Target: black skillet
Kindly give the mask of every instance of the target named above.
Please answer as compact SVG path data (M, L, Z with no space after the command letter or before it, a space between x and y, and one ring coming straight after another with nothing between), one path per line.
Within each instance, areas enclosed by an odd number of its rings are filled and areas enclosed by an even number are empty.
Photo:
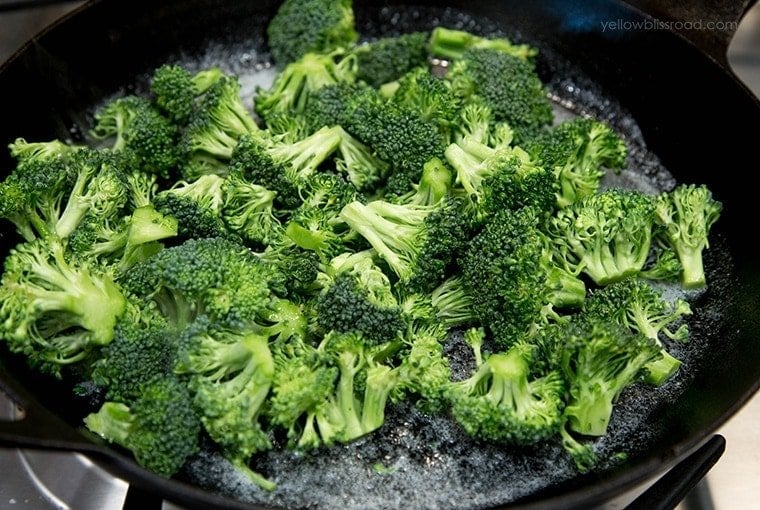
M438 22L484 32L502 32L540 47L539 71L559 100L574 110L601 116L626 135L633 149L632 164L664 188L672 184L657 160L680 182L706 183L725 207L705 262L711 287L695 300L691 343L680 352L689 362L669 388L650 397L641 387L624 394L614 430L600 452L629 451L628 461L617 464L608 461L598 473L581 476L568 471L568 460L550 447L512 454L467 440L446 428L431 427L419 414L391 413L381 440L390 439L390 446L431 454L425 440L453 457L471 460L452 465L451 479L463 478L491 499L477 500L465 490L446 492L435 484L399 487L401 499L389 499L389 506L407 507L418 492L444 493L447 507L516 505L528 508L587 508L604 502L667 470L699 448L723 422L740 408L760 385L760 262L754 251L755 190L747 177L755 170L760 105L728 70L724 54L737 21L746 10L745 2L696 1L692 6L650 0L632 1L641 11L621 2L602 0L579 2L552 0L538 2L473 0L459 3L418 2L414 8L393 1L379 5L355 1L359 32L369 35L432 27ZM119 2L93 1L30 42L0 69L0 147L20 136L34 141L66 136L78 140L94 106L113 95L142 89L146 73L167 60L191 62L203 54L211 65L234 58L234 70L250 70L267 57L240 48L263 48L265 24L275 9L273 2L192 0ZM252 508L239 500L250 497L230 490L231 499L214 493L223 489L182 474L178 480L165 480L141 469L125 454L104 445L78 428L88 403L71 399L70 388L25 369L24 362L2 350L0 354L0 384L26 412L23 421L0 422L0 443L11 446L75 450L92 456L103 466L144 489L192 508ZM377 459L398 459L396 451L378 449L372 439L325 454L339 473L342 456L375 455ZM3 251L17 241L10 227L0 232ZM503 462L518 460L520 465L497 464L484 469L489 454ZM401 445L399 430L412 435L417 445ZM529 490L514 491L516 483L539 479ZM704 448L720 451L720 440L711 439ZM671 23L658 26L642 10ZM505 470L513 469L514 483L503 483ZM1 154L0 167L11 168L7 153ZM343 480L335 490L357 491ZM278 459L260 459L265 468L274 466ZM404 479L402 473L386 479L390 485Z

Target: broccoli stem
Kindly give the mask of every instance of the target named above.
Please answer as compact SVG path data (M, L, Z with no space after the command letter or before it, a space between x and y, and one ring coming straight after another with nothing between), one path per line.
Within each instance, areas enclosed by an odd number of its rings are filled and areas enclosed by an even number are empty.
M597 386L591 387L584 385L579 393L579 397L576 400L577 404L567 405L566 412L571 429L583 435L596 436L601 436L605 434L607 429L612 412L613 406L613 398L603 389Z
M261 474L251 469L245 461L237 459L232 459L231 462L238 470L244 474L255 484L265 490L270 492L276 489L276 483L268 479Z
M341 434L344 441L348 441L362 436L364 432L358 413L358 402L354 394L354 381L358 368L361 363L358 355L350 352L344 352L339 356L338 363L340 375L337 391L338 403L345 426Z
M583 281L570 273L560 268L552 267L547 276L547 285L550 289L548 297L550 302L555 306L560 307L579 307L583 304L586 294L586 289Z
M385 409L388 396L395 385L396 380L395 373L390 367L383 365L379 365L368 369L362 412L361 425L365 434L373 431L381 427L385 420Z
M661 352L662 353L662 357L645 365L645 369L647 370L647 374L644 380L648 383L659 386L674 374L683 362L674 357L663 348Z
M703 264L702 249L699 247L684 246L684 243L677 243L676 249L683 268L682 277L682 283L685 288L690 289L697 289L702 288L706 285L706 281Z

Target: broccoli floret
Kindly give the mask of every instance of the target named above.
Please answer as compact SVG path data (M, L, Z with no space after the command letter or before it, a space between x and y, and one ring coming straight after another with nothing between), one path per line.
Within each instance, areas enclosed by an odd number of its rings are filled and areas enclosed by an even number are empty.
M338 371L337 367L329 365L324 355L311 346L301 341L274 344L273 350L275 369L271 396L267 412L274 424L286 429L290 446L299 449L311 449L320 446L321 440L315 424L315 418L319 407L324 405L334 390Z
M316 304L318 325L325 331L333 330L340 333L359 332L366 341L378 343L392 340L406 328L401 309L393 292L389 279L374 263L369 253L361 252L363 256L355 255L346 260L342 267L337 267L337 271L330 286L321 293ZM339 262L333 261L334 265L339 266Z
M400 370L378 362L362 337L356 333L341 333L330 332L317 349L338 368L338 379L334 389L326 401L318 406L314 418L322 443L328 445L338 442L344 443L352 441L381 427L385 418L385 407L388 399L398 383ZM359 379L364 379L364 390L361 396L358 390ZM382 351L383 346L379 346L378 350Z
M477 95L491 108L495 121L506 121L514 131L516 143L521 143L536 135L542 127L551 124L553 117L552 109L543 86L535 71L533 64L527 60L498 50L490 49L472 48L464 52L461 58L452 65L446 77L451 82L452 90L465 99Z
M126 310L126 299L108 271L85 261L66 260L62 241L52 238L17 245L5 259L3 276L0 282L0 337L6 341L11 351L25 354L31 364L58 376L62 366L83 360L93 348L107 344L113 339L115 324Z
M336 175L327 173L320 173L312 176L303 184L304 188L301 194L303 202L292 214L285 229L285 235L299 247L316 253L321 261L325 262L345 251L344 240L345 234L339 231L337 223L339 213L347 204L359 198L355 188Z
M542 317L549 314L552 306L567 306L581 304L585 297L585 284L562 265L557 265L548 253L548 239L539 227L542 223L540 215L533 208L525 208L515 211L505 210L497 212L485 225L482 231L472 239L459 262L463 283L472 300L474 312L482 324L489 327L499 345L508 346L530 334Z
M657 359L660 355L661 349L655 342L641 335L636 335L622 327L600 320L580 324L572 324L562 330L563 340L563 350L561 358L561 368L568 385L569 400L564 412L570 429L583 435L598 436L605 435L613 409L613 404L623 390L641 377L645 372L644 367Z
M392 37L383 38L358 46L353 52L357 58L358 64L357 79L362 81L375 88L398 79L413 68L426 64L428 52L427 45L429 34L425 32L414 32Z
M274 83L268 90L258 89L254 100L256 112L267 122L274 116L285 114L301 114L309 103L311 95L323 87L340 83L350 83L354 81L356 70L356 64L355 57L348 55L341 49L328 54L307 53L298 60L289 64L277 76Z
M193 75L186 69L178 65L172 65L166 64L156 69L152 75L150 87L156 104L163 113L179 126L186 126L196 110L198 100L211 86L224 77L223 72L218 68L205 69Z
M94 364L92 379L97 385L106 389L106 398L110 401L123 403L129 405L138 400L142 394L144 385L170 376L173 371L178 342L177 332L171 329L166 321L147 310L142 312L147 317L147 324L124 319L117 323L113 340L101 350L102 357Z
M667 327L684 316L691 314L691 308L687 302L679 298L672 303L665 301L661 293L645 282L635 278L629 278L599 289L591 294L584 304L584 314L597 320L614 321L653 340L662 347L659 337L660 332L672 340L685 341L688 336L688 326L683 324L674 331ZM682 363L662 348L662 357L647 365L648 372L647 381L659 385L672 375Z
M699 288L705 286L705 278L702 255L703 250L709 246L708 237L710 228L719 218L723 205L714 199L707 186L681 185L670 192L661 194L656 201L655 215L656 222L664 228L664 237L677 254L682 267L682 284L687 288Z
M496 50L519 58L529 59L538 54L537 50L526 44L515 45L506 38L489 38L478 36L469 32L441 27L435 27L430 36L429 46L431 54L438 57L455 60L461 58L466 50L473 48Z
M579 266L598 284L603 285L624 279L641 271L649 254L654 223L654 197L632 190L611 189L599 194L590 195L559 211L549 224L549 229L557 251L565 259Z
M473 300L461 277L457 275L447 279L432 291L431 296L432 304L435 308L437 317L446 328L458 327L470 324L476 322L478 317L474 310L474 305Z
M266 246L278 239L282 234L282 225L274 213L274 202L276 193L256 184L249 183L236 172L229 175L225 180L222 187L223 202L221 210L222 219L229 230L237 234L247 243Z
M302 201L299 192L309 178L314 175L317 169L340 146L342 129L338 126L322 128L303 140L292 144L263 139L262 137L243 137L234 153L231 163L231 172L240 176L246 181L257 184L277 193L275 204L284 209L294 210Z
M607 125L594 119L578 118L560 124L542 136L534 139L526 144L526 149L539 164L552 171L558 179L559 189L557 193L557 204L561 207L565 207L586 196L597 193L605 168L617 170L624 168L626 162L627 148L623 140Z
M552 211L555 200L556 179L551 172L531 162L527 154L522 149L505 146L494 149L473 139L466 137L459 142L449 145L445 152L447 161L456 171L458 184L467 196L469 209L476 224L499 211L524 207L533 207L538 211L548 214Z
M447 358L443 354L443 343L447 336L446 328L438 323L410 329L405 336L404 341L407 350L400 355L402 359L399 371L399 381L394 392L410 393L418 397L416 405L424 411L429 412L439 412L446 408L448 403L446 394L451 376L451 372Z
M149 383L143 386L139 397L130 405L114 402L105 402L98 411L87 416L83 421L88 429L109 441L117 444L132 452L140 465L162 476L168 477L178 472L190 456L199 451L200 420L190 405L190 397L185 385L172 378L167 377Z
M370 148L378 158L391 164L392 172L386 187L386 193L394 195L402 195L410 191L414 183L419 181L424 164L432 157L443 157L443 139L434 124L427 121L416 111L381 99L374 90L365 86L341 84L325 87L314 96L305 114L307 124L313 128L324 125L340 125L352 136Z
M417 206L434 206L446 198L451 190L453 177L452 172L439 158L431 158L423 167L422 176L418 184L413 185L414 190L397 198L395 201L402 204L407 204Z
M300 58L308 52L325 53L341 47L349 47L359 38L354 26L354 16L351 0L286 0L280 6L276 14L269 23L267 30L268 42L273 58L278 65L283 66Z
M223 454L238 468L248 475L263 488L271 490L275 485L247 467L248 461L254 453L271 448L271 442L260 420L263 405L270 389L274 375L274 361L268 345L268 337L251 332L243 322L234 320L227 322L215 322L201 315L182 335L175 371L188 376L193 405L210 437L221 446Z
M345 174L348 180L358 191L365 192L374 191L387 175L390 165L373 154L370 148L360 142L341 128L341 139L338 149L339 156L336 162L336 168L340 173Z
M162 214L177 219L178 236L184 238L231 237L222 217L222 211L224 203L223 188L225 184L225 179L216 175L211 174L202 176L193 182L181 181L176 182L172 188L159 193L154 197L153 202L156 210Z
M277 273L246 248L234 242L218 238L189 240L178 246L165 249L147 260L133 267L125 276L123 282L124 286L137 297L147 302L153 302L170 323L181 328L189 324L199 315L208 315L220 319L234 315L247 319L252 319L273 304L272 289L279 286Z
M680 280L681 274L683 269L677 254L672 248L663 246L658 241L654 246L648 262L640 273L640 276L648 280L674 282Z
M432 206L399 205L381 201L370 202L366 205L355 201L343 209L340 216L352 229L366 239L399 278L400 282L410 291L428 292L444 280L456 254L464 245L466 238L466 224L459 212L458 203L451 198Z
M282 284L288 296L294 296L311 297L319 287L317 280L320 264L318 256L315 252L301 249L286 237L287 242L281 242L268 246L266 250L259 255L260 259L274 268L281 274L283 279Z
M29 142L20 138L9 146L11 154L17 159L17 167L0 184L0 216L12 222L23 239L29 241L39 237L45 237L55 233L55 228L77 176L69 162L76 148L56 140L48 142Z
M151 204L137 209L129 216L123 219L116 227L92 214L86 216L68 240L68 249L78 257L86 259L98 259L114 265L117 274L122 274L139 262L146 259L164 247L157 241L178 235L177 222L174 218L165 216L155 210Z
M470 378L451 384L448 391L453 416L469 435L483 439L519 444L533 444L550 438L559 431L562 420L562 397L564 390L562 379L556 371L539 378L530 378L530 367L533 351L529 345L519 344L505 352L493 354L486 358Z
M182 169L183 178L193 180L200 176L208 174L226 175L229 170L227 165L240 138L260 130L243 103L240 94L240 84L236 77L226 76L216 81L205 93L184 132L180 141L180 149L187 159Z
M461 108L461 98L454 94L450 89L447 82L431 73L427 67L418 67L403 75L398 81L398 86L390 99L393 102L403 107L419 112L422 118L436 125L443 136L448 139L450 136L450 132L458 120Z
M95 114L95 125L91 133L98 140L114 138L112 149L116 151L127 151L131 153L140 169L146 172L168 177L178 164L181 157L177 147L179 135L176 127L154 107L148 99L136 96L118 98L101 108Z

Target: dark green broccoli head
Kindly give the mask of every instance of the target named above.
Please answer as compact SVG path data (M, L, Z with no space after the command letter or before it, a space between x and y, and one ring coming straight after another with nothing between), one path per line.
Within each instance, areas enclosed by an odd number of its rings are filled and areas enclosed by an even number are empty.
M285 0L267 26L268 43L273 57L278 65L283 66L298 59L305 54L311 52L328 52L336 48L350 46L357 40L358 35L354 27L354 16L351 0Z
M207 314L215 318L223 318L234 315L244 318L253 318L272 305L272 287L279 287L279 277L274 270L262 262L246 248L234 242L219 237L186 241L179 246L168 248L134 267L124 278L124 286L141 299L155 302L158 308L171 324L182 326L187 325L200 315Z
M181 156L178 150L178 132L176 126L159 112L148 99L135 96L127 96L110 102L95 113L95 125L91 133L98 139L114 138L113 149L132 152L140 170L166 177L178 166Z
M540 378L530 378L530 363L533 355L531 346L517 344L506 352L493 354L486 359L469 379L451 384L449 391L452 407L452 413L468 434L483 439L519 444L533 444L548 439L557 433L562 423L562 397L564 389L561 377L555 372Z
M654 222L654 197L632 190L611 189L599 194L590 195L559 211L549 224L549 230L557 251L564 258L583 269L597 284L608 284L638 273L646 263L650 248Z
M395 103L418 112L426 120L437 126L443 135L447 135L458 120L462 104L461 98L451 91L446 81L436 76L426 67L417 67L402 76L398 82L398 86L390 100Z
M551 124L553 117L552 109L543 85L536 73L533 64L525 59L492 49L473 48L464 52L461 59L456 61L446 77L452 84L452 89L462 97L479 96L491 109L495 120L507 122L515 131L515 139L519 144L537 134L542 127Z
M197 106L196 102L203 93L224 76L220 69L216 68L205 69L193 75L182 66L166 64L156 69L152 75L150 87L156 104L166 116L170 118L177 126L184 126L189 122Z
M105 402L98 412L88 415L84 421L87 428L110 442L113 442L131 451L140 465L162 476L168 477L178 472L190 456L199 451L199 437L201 422L190 404L191 399L186 386L173 378L159 378L143 386L139 397L130 405L114 402Z
M427 47L429 34L425 32L412 32L393 37L382 38L360 46L354 50L358 64L357 79L363 81L369 85L376 88L399 78L412 69L426 64L428 52Z

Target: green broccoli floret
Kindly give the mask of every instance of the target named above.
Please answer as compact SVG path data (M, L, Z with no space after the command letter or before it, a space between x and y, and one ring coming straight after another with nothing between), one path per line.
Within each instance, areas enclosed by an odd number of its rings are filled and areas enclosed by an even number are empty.
M10 350L26 355L31 364L58 376L62 366L83 360L93 348L107 344L113 339L115 324L126 310L126 299L108 271L85 261L67 260L62 241L52 238L17 245L5 259L3 276L0 282L0 337L6 341Z
M565 207L586 196L597 193L606 167L617 171L625 167L627 148L623 140L607 125L594 119L577 118L560 124L545 134L528 142L525 148L539 164L552 171L558 179L559 187L557 194L557 204L561 207Z
M258 126L244 105L240 93L240 84L237 78L232 76L225 76L216 81L203 95L186 128L180 141L180 149L185 156L186 160L181 170L185 179L193 180L203 175L211 174L226 175L229 170L227 165L240 138L259 131Z
M211 86L224 77L223 72L218 68L211 68L202 70L194 75L181 66L166 64L156 69L152 75L150 87L155 102L159 109L177 125L182 126L187 125L196 110L199 99Z
M477 223L499 211L507 209L518 209L522 207L532 207L548 215L552 211L555 200L556 179L551 172L533 163L525 152L518 148L504 146L494 149L473 139L466 137L459 142L449 145L445 152L446 160L457 172L457 185L462 189L468 200L468 207L475 222Z
M311 133L325 127L340 125L348 130L350 126L350 117L355 105L368 101L378 101L377 91L362 83L352 83L340 82L333 85L327 85L312 93L300 117L304 119L306 130Z
M381 182L386 178L390 165L373 154L370 148L360 142L341 128L341 139L338 149L338 157L336 161L336 168L340 173L345 174L348 180L359 192L370 192L376 190Z
M106 398L110 401L123 403L129 405L140 399L145 385L172 375L178 344L178 334L160 317L147 310L143 310L140 323L125 318L117 323L113 340L101 350L102 357L94 363L92 375L93 382L106 390Z
M479 316L475 313L473 300L466 286L463 282L461 276L456 275L447 279L432 291L431 296L432 304L435 308L437 317L445 327L450 328L464 326L476 322Z
M267 30L268 42L273 58L278 65L283 66L300 58L308 52L325 53L338 48L351 46L359 38L354 26L354 16L351 0L286 0L280 6L277 12L268 25Z
M403 75L398 81L398 86L390 99L394 103L406 108L419 112L422 118L436 125L443 136L449 139L451 130L458 120L462 104L461 98L454 94L450 89L446 81L436 76L426 67L418 67Z
M114 265L117 274L123 274L137 263L146 259L164 247L157 241L176 236L178 232L178 226L175 218L165 216L155 210L151 204L137 209L117 225L112 227L110 223L90 214L86 216L68 240L68 249L78 257L86 259L101 260Z
M519 444L532 444L549 439L559 431L562 421L562 397L564 390L562 379L556 371L539 378L530 378L530 365L533 354L531 346L519 343L506 352L489 355L477 368L474 374L468 379L451 384L448 391L453 416L469 435L483 439Z
M434 206L446 198L451 190L453 177L452 172L440 159L433 157L424 164L421 178L418 184L413 185L413 190L404 195L397 197L395 201L398 203L419 206Z
M109 441L117 444L132 452L140 465L162 476L168 477L178 472L190 456L199 451L199 437L201 422L191 406L188 391L185 385L172 378L167 377L146 384L142 387L140 396L130 405L114 402L105 402L98 411L87 416L83 421L88 429Z
M622 327L600 320L579 325L573 323L563 330L563 350L561 360L561 368L568 385L569 400L564 412L570 429L583 435L598 436L605 434L613 411L613 404L625 388L642 377L645 372L644 367L659 358L661 349L655 342L641 335L636 335Z
M401 284L411 291L429 292L444 280L457 252L462 248L466 240L466 224L459 211L459 204L454 199L448 199L433 206L400 205L381 201L374 201L365 205L357 201L346 206L339 216L356 232L366 239L384 261L399 278Z
M653 247L652 252L647 263L640 273L640 276L648 280L672 282L680 280L683 269L677 254L671 247L663 246L660 242L656 242Z
M310 345L299 340L285 343L276 343L273 347L275 370L271 395L267 412L274 424L286 429L290 446L299 449L312 449L320 446L322 442L316 427L315 419L319 407L323 406L335 389L335 383L338 373L337 367L331 366L325 356Z
M322 292L317 301L317 322L324 331L334 330L339 333L359 332L366 341L377 343L390 341L405 330L405 323L400 306L393 293L389 279L374 263L369 253L361 252L364 256L353 255L344 265L349 267L339 267L330 286ZM335 260L334 265L340 264Z
M682 284L687 288L699 288L705 286L705 278L702 255L703 250L709 246L708 237L710 229L720 216L722 204L714 199L707 186L681 185L670 192L661 194L657 200L655 210L655 221L664 228L664 237L677 254L682 267Z
M673 331L667 327L692 312L689 303L680 298L671 303L664 300L661 293L644 281L634 278L628 278L599 289L591 294L584 304L584 314L597 320L614 321L653 340L662 348L659 336L660 332L672 340L685 341L688 336L688 327L683 323L677 330ZM661 358L647 365L648 373L647 382L659 385L672 375L682 363L663 348Z
M258 89L255 99L255 111L268 123L270 118L284 114L301 114L308 104L311 95L323 87L340 83L350 83L354 81L356 70L356 60L352 55L348 55L342 50L337 50L327 54L307 53L297 60L289 64L280 72L272 85L268 90Z
M69 159L76 148L64 144L56 140L48 142L29 142L20 138L9 146L11 154L17 159L17 167L0 184L0 216L13 223L23 239L28 241L54 234L56 225L62 213L77 176L69 164Z
M570 270L554 262L548 251L548 239L540 229L542 219L538 212L531 208L524 208L516 211L506 210L497 212L485 225L482 231L472 239L459 262L463 283L472 300L474 312L482 324L488 327L494 335L496 342L504 346L510 346L531 333L543 316L551 315L551 306L576 306L583 302L585 295L585 285Z
M317 254L313 251L305 250L295 245L288 237L285 242L280 242L268 246L266 250L258 255L261 260L274 268L281 274L283 279L282 284L288 296L311 297L319 288L317 281L320 264Z
M223 203L221 209L221 216L228 229L237 234L247 243L266 246L278 239L282 234L282 226L279 219L275 215L274 201L277 194L257 184L250 183L242 178L236 171L226 177L222 186Z
M301 201L299 191L322 163L339 147L342 137L342 129L338 126L323 128L306 138L296 143L284 143L257 137L243 137L234 152L230 166L232 172L250 183L257 184L277 193L275 203L281 208L291 210L297 208Z
M532 63L525 59L492 49L473 48L465 51L461 58L452 65L446 77L451 84L453 91L465 99L478 96L490 107L495 121L506 121L514 131L516 143L521 143L535 135L544 127L552 123L553 117L552 108L545 91Z
M249 468L247 464L254 453L271 448L271 442L260 420L263 405L271 387L274 374L274 361L268 345L268 338L250 331L244 322L234 320L219 322L212 321L206 316L201 316L184 331L180 342L176 372L188 376L193 405L210 437L221 446L223 454L239 469L250 477L255 483L268 490L274 489L274 484Z
M153 202L155 209L162 214L177 219L178 236L185 238L230 237L230 233L226 226L222 217L222 211L224 203L224 191L225 179L216 175L211 174L202 176L193 182L181 181L176 182L169 190L162 191L154 197Z
M134 267L124 276L123 285L138 298L146 302L152 302L171 324L181 328L189 324L199 315L208 315L220 319L234 315L246 319L253 319L273 304L272 289L279 285L276 272L243 246L228 240L217 238L189 240L178 246L165 249Z
M411 328L404 337L405 351L401 355L402 360L399 369L399 381L394 392L410 393L418 398L415 405L427 412L439 412L446 408L448 403L446 394L450 382L451 374L448 360L443 354L443 344L447 336L446 328L438 323Z
M359 46L352 51L357 56L358 69L356 78L375 88L398 79L406 73L416 67L425 65L428 57L427 45L429 34L425 32L414 32L392 37L382 38Z
M346 250L344 245L345 233L339 231L338 216L343 207L359 198L355 188L335 174L319 173L312 176L303 183L303 189L301 195L303 202L292 214L285 229L285 235L301 248L315 252L322 261L326 262Z
M179 135L176 127L154 107L148 99L136 96L128 96L114 100L98 110L95 114L95 126L90 133L98 140L114 138L112 149L116 151L127 151L131 153L140 170L166 177L177 167L181 157L178 148Z
M329 445L337 442L346 443L363 436L381 427L385 419L385 408L388 399L398 383L400 370L378 362L362 337L356 333L340 333L330 332L317 349L338 368L338 378L335 388L325 402L318 406L314 418L323 444ZM361 395L357 388L360 379L364 379L364 389ZM383 346L378 346L378 351L383 351Z
M431 54L437 57L455 60L461 58L466 50L473 48L496 50L519 58L529 59L538 54L537 50L526 44L517 45L512 43L506 38L489 38L478 36L469 32L441 27L435 27L430 36L429 46Z
M549 230L557 251L567 260L579 266L598 284L603 285L624 279L641 271L647 259L650 249L654 223L654 197L632 190L611 189L599 194L590 195L559 211L549 224Z

